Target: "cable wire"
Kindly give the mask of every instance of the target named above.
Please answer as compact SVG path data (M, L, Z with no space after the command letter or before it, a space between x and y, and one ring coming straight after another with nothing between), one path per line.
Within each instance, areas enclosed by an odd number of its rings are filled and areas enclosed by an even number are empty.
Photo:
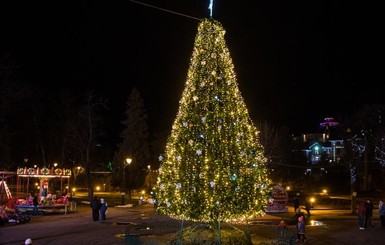
M202 20L200 19L199 18L187 15L173 11L172 11L162 8L148 4L132 0L130 0L131 2L143 5L149 7L153 8L167 12L171 13L185 17L193 19L200 21Z

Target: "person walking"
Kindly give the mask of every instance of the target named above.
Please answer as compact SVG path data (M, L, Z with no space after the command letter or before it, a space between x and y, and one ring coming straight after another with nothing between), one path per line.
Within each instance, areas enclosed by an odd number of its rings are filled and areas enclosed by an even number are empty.
M371 221L372 223L373 208L373 204L370 199L368 199L365 205L365 228L372 226L372 225Z
M310 217L310 213L311 205L310 198L307 198L306 201L305 207L308 217Z
M294 199L294 206L293 204L294 208L294 212L297 214L300 210L299 209L300 204L299 199L300 198L296 197Z
M99 213L101 205L101 204L97 196L93 196L95 197L91 200L90 205L90 206L92 210L92 215L93 221L98 221L99 219Z
M305 217L302 215L298 217L297 228L297 237L296 241L297 243L300 242L306 243L307 240L305 234Z
M100 209L100 214L101 222L104 222L106 217L106 213L108 205L106 201L105 202L104 198L101 198L100 201L101 204Z
M358 217L358 221L359 229L361 230L365 230L364 224L365 214L366 209L365 208L365 203L362 201L361 201L358 206L358 212L357 210Z
M380 220L382 228L383 229L385 229L385 206L382 200L379 201L378 209Z

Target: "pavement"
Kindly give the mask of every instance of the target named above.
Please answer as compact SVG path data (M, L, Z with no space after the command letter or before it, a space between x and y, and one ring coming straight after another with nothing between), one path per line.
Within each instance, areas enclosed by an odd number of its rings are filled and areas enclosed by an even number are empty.
M153 205L147 203L130 207L126 206L114 207L109 207L105 223L92 221L91 211L88 205L78 205L76 211L54 215L33 216L30 222L23 224L8 224L0 228L0 245L24 244L26 238L31 238L34 244L53 244L57 245L66 244L91 244L95 245L133 244L131 245L144 244L161 245L170 243L175 233L188 226L192 223L172 219L166 216L158 215ZM357 244L385 244L385 230L381 228L376 209L373 213L373 226L363 230L358 230L358 223L356 215L352 215L349 210L312 210L306 228L306 234L309 244L330 244L334 245L345 244L353 245ZM251 221L248 226L244 224L233 224L238 228L249 231L252 238L253 245L273 244L279 236L278 224L282 219L288 222L288 230L295 233L295 226L293 220L295 215L289 206L288 212L267 214L263 217Z

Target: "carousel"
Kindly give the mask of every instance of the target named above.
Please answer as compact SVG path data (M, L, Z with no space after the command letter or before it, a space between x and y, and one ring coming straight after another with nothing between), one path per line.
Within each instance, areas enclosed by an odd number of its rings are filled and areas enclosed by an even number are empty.
M3 203L6 198L8 200L12 198L12 194L8 186L6 181L7 179L11 179L16 173L17 172L8 171L4 169L0 169L0 203Z
M63 168L50 168L44 167L40 168L36 166L31 168L23 167L19 167L16 173L17 177L16 192L17 197L25 196L25 198L17 198L14 203L14 208L22 212L32 212L33 208L33 196L38 195L38 208L40 214L49 213L59 213L68 211L68 192L71 174L71 170ZM55 184L56 188L51 187L51 183ZM58 186L57 187L59 181L60 185L60 190Z

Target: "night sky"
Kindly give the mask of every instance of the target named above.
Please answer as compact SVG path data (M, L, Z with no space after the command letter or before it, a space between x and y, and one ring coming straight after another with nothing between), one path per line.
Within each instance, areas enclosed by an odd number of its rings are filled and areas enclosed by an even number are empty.
M139 3L130 1L30 1L1 4L2 25L1 53L11 53L20 67L20 76L35 86L59 89L68 88L75 90L94 89L109 99L111 110L109 120L111 127L118 125L123 117L127 99L133 87L137 88L142 96L149 115L152 130L169 131L176 115L179 101L185 82L198 25L200 19L209 17L209 0L176 0L164 1L146 0ZM234 1L214 0L213 18L221 22L227 32L225 36L234 64L240 89L248 107L251 118L255 121L265 121L278 125L286 125L295 132L304 132L315 129L325 117L343 118L357 111L362 104L385 103L378 86L379 80L375 74L379 66L375 58L377 51L375 25L369 7L354 1Z

